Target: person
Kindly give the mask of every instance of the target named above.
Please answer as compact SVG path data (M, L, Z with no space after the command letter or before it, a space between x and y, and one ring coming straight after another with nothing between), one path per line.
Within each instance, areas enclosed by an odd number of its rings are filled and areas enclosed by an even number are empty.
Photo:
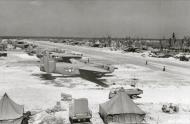
M29 124L28 121L30 119L31 113L30 111L26 111L28 112L24 113L23 119L21 123L22 124Z
M146 59L146 64L147 66L148 62Z
M164 65L163 70L164 72L166 70Z
M134 79L131 83L131 87L136 87L136 81Z

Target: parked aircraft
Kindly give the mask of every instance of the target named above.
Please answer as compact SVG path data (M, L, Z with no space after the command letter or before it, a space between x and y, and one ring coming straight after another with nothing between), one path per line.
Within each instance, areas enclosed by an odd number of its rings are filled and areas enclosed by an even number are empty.
M81 59L83 55L81 54L70 53L72 52L68 53L70 52L59 53L55 52L51 52L49 53L51 58L55 60L57 62L63 62L70 63L70 59L72 58L77 59Z
M88 62L83 62L74 58L71 57L73 56L69 56L63 57L63 59L65 58L68 60L64 62L57 62L48 54L46 54L46 56L45 54L41 60L41 63L40 70L44 72L47 72L48 74L52 73L56 73L61 74L65 76L80 76L86 79L94 79L103 77L106 74L112 73L115 69L115 67L108 65L96 64Z
M21 41L16 41L11 44L15 47L13 48L17 48L17 47L22 49L26 49L29 45L27 42Z
M37 47L35 51L36 55L38 58L42 58L44 54L49 53L49 54L54 52L57 53L63 53L67 52L63 49L53 48L51 48Z
M70 58L81 59L83 55L79 53L69 52L63 49L51 48L53 49L47 49L39 47L36 49L36 55L38 58L42 58L45 54L49 54L49 57L53 58L56 62L69 62L69 60Z

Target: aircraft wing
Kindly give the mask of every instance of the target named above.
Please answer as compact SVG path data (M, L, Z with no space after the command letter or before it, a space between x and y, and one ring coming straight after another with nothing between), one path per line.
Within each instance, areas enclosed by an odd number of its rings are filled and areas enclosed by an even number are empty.
M50 55L55 56L65 58L70 58L68 59L73 58L81 58L82 56L72 54L62 53L54 53Z
M109 71L99 68L91 66L85 66L87 67L83 67L79 68L79 70L91 72L98 73L108 73Z

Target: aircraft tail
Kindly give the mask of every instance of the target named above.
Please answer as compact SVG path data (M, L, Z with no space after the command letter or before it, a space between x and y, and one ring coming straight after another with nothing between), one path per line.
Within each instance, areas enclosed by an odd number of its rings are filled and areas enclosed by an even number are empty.
M52 59L50 59L49 55L44 55L41 59L41 65L40 70L48 73L53 73L56 69L56 62Z
M79 64L77 65L83 64L83 63L75 59L72 59L71 57L70 62L73 64Z

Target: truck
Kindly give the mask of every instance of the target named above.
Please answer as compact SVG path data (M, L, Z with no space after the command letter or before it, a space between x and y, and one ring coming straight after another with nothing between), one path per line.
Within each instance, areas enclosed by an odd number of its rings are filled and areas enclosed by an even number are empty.
M73 99L73 100L69 106L69 119L71 123L71 124L78 123L82 123L87 122L87 123L89 122L90 124L90 120L92 117L92 113L88 106L88 99L86 98L80 98L78 99Z
M114 96L120 92L126 92L131 99L140 98L142 98L138 95L143 94L143 90L142 90L138 88L129 89L125 89L122 87L117 87L119 88L114 88L110 90L109 97L108 98L110 99L114 97Z

